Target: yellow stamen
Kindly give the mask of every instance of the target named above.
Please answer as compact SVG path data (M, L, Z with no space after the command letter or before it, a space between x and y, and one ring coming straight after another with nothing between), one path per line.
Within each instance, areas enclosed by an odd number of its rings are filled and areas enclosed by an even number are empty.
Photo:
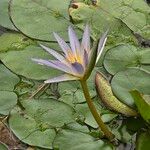
M74 56L72 52L68 52L67 55L67 59L70 63L74 63L77 62L81 64L82 64L82 61L81 56L77 55L78 56Z

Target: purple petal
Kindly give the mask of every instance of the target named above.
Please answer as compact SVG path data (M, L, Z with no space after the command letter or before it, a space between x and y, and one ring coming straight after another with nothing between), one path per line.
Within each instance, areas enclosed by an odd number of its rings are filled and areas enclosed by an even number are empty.
M82 48L88 52L90 51L90 30L88 25L85 26L87 27L85 27L83 35L81 44Z
M77 37L75 32L74 31L71 26L69 26L68 31L70 42L71 48L73 52L73 53L75 56L80 55L80 50L81 50L79 41Z
M68 51L71 51L71 49L67 44L58 34L54 33L54 36L58 43L61 48L67 57Z
M51 78L53 79L49 79L43 82L47 83L51 83L60 82L72 80L78 80L80 79L76 77L68 74L65 74L57 77Z
M107 38L108 30L107 30L102 36L100 39L98 47L98 51L96 63L97 63L103 51Z
M60 70L67 73L72 73L72 69L70 68L66 65L59 61L57 61L53 60L55 61L51 60L51 61L40 59L35 59L33 58L31 59L39 64L48 66L54 68L58 70Z
M88 54L86 50L84 50L84 56L83 58L84 64L85 69L86 67L87 66L89 61Z
M60 54L54 50L51 49L45 46L40 44L41 47L45 50L52 55L57 59L62 62L65 62L66 64L66 59Z
M84 73L84 69L82 65L80 63L76 62L71 64L73 65L72 66L76 74L81 75Z

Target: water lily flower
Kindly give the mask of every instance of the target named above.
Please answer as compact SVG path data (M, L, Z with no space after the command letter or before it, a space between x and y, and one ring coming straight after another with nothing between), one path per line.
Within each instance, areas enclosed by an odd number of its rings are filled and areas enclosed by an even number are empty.
M91 49L90 42L90 30L88 25L86 25L83 35L81 43L79 41L74 31L71 26L69 26L68 31L69 38L70 42L70 47L58 34L54 33L54 36L57 41L63 52L63 54L61 54L52 49L49 48L43 45L40 45L41 47L56 58L56 60L51 60L37 59L33 58L31 59L39 64L44 65L63 71L64 73L63 75L46 80L45 83L50 83L66 81L71 80L81 80L86 77L87 79L91 73L93 68L94 68L95 64L99 59L101 55L105 45L107 37L107 32L105 32L97 43Z

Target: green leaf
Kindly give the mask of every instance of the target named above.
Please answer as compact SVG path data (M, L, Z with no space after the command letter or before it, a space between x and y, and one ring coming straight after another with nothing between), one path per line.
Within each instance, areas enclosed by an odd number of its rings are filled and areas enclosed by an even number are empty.
M145 120L149 123L150 123L150 104L147 103L142 96L137 90L134 90L130 92L132 96L139 111L141 115L144 119Z
M6 53L2 54L1 55L1 61L11 70L17 74L20 75L24 76L31 79L42 80L43 80L56 76L61 72L49 67L40 65L32 61L31 58L48 59L53 59L53 57L46 52L41 48L36 46L29 46L24 49L25 50L19 51L10 51Z
M16 107L11 111L11 114L9 120L9 124L11 129L18 138L22 141L30 145L37 146L45 148L52 148L52 143L56 134L54 128L63 126L65 124L76 121L74 119L74 109L68 105L62 102L52 99L47 99L37 99L23 100L21 103L25 110L21 110Z
M67 28L71 23L69 22L68 9L70 2L70 0L63 1L57 0L50 0L52 1L47 0L43 1L39 0L34 1L32 0L11 0L10 7L10 12L11 18L17 28L18 29L25 34L30 37L35 39L47 41L55 41L52 32L56 32L60 34L64 36L62 37L67 37Z
M17 95L13 92L12 92L14 89L14 87L19 81L20 80L19 77L18 77L6 68L4 65L0 64L0 114L4 115L8 115L10 111L17 103Z
M150 146L150 141L149 143L150 139L150 135L149 130L148 132L144 132L139 134L137 138L136 146L136 150L149 150Z
M75 108L78 114L80 120L81 117L81 120L90 126L94 128L98 128L98 126L89 109L88 105L86 103L84 104L77 104ZM99 114L101 114L102 118L103 121L105 122L109 122L117 116L118 115L114 113L107 110L107 112L105 109L101 108L100 104L99 104L95 101L94 100L94 104Z
M137 68L129 68L124 71L121 71L116 74L115 75L112 79L111 84L114 95L119 98L119 100L128 105L132 107L136 106L135 105L134 101L130 93L128 92L134 89L136 89L140 92L146 95L150 95L150 78L150 74L147 72L141 69Z
M83 149L90 150L113 150L114 148L108 143L106 143L101 140L97 140L91 136L87 134L77 131L69 130L60 130L56 137L54 141L54 148L64 150L85 150Z
M150 69L150 60L149 62L150 54L150 50L149 48L145 49L138 48L132 45L126 44L121 44L123 45L119 45L110 49L107 52L104 59L104 66L105 68L109 73L114 75L114 74L118 72L126 69L130 67L136 67L143 68L145 66Z
M117 121L113 124L111 129L113 134L114 134L116 138L124 143L130 142L132 138L133 133L129 130L128 131L127 125L125 121L126 120L115 120Z
M67 129L81 132L86 133L90 132L89 131L88 127L84 125L82 125L76 122L74 122L67 124L65 127L65 129Z
M0 142L0 150L8 150L8 149L6 145Z
M23 34L15 33L4 33L4 34L0 36L0 42L1 44L0 49L0 53L3 52L5 52L13 50L17 51L22 50L26 47L32 44L32 45L36 42L34 42L28 38L22 35Z
M48 124L44 123L40 123L36 122L35 117L28 114L27 114L16 107L11 113L10 119L9 120L9 124L11 131L13 131L16 136L23 142L33 146L37 146L45 148L52 149L52 143L54 139L56 134L54 129L51 129Z
M129 1L123 0L110 0L112 1L106 0L100 0L100 6L106 11L110 14L116 18L120 19L123 23L124 23L135 33L137 33L146 38L148 38L150 37L149 26L150 28L149 21L149 15L150 11L149 6L143 1L145 0L127 0Z
M0 64L0 91L13 91L14 87L19 81L20 80L18 76L14 74L5 67L4 65Z
M112 14L107 11L103 9L103 3L107 4L105 5L110 5L106 3L112 3L110 2L105 3L104 1L98 0L97 4L96 6L90 5L85 4L80 2L75 4L78 7L74 8L72 6L69 10L70 15L77 26L83 29L85 24L88 22L90 25L92 29L92 38L94 38L95 39L98 34L98 37L100 33L102 34L109 28L110 28L110 32L108 37L107 45L112 45L112 46L119 43L123 43L121 42L124 41L130 42L135 44L135 39L129 28L123 23L122 24L121 20L115 18ZM114 5L117 5L117 1L116 4ZM113 7L112 5L111 7ZM115 37L115 41L114 39Z
M0 25L4 27L9 29L16 30L12 23L11 22L9 18L8 11L8 4L9 0L0 0Z
M0 114L4 115L8 115L10 111L17 103L17 95L13 92L4 91L0 91Z

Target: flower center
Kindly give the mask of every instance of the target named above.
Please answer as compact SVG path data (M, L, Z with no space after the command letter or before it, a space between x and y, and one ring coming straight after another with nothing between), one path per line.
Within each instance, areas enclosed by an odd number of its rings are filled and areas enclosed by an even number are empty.
M82 64L82 61L80 56L79 55L75 56L70 52L68 52L67 55L67 59L70 63L74 63L77 62L81 64Z

